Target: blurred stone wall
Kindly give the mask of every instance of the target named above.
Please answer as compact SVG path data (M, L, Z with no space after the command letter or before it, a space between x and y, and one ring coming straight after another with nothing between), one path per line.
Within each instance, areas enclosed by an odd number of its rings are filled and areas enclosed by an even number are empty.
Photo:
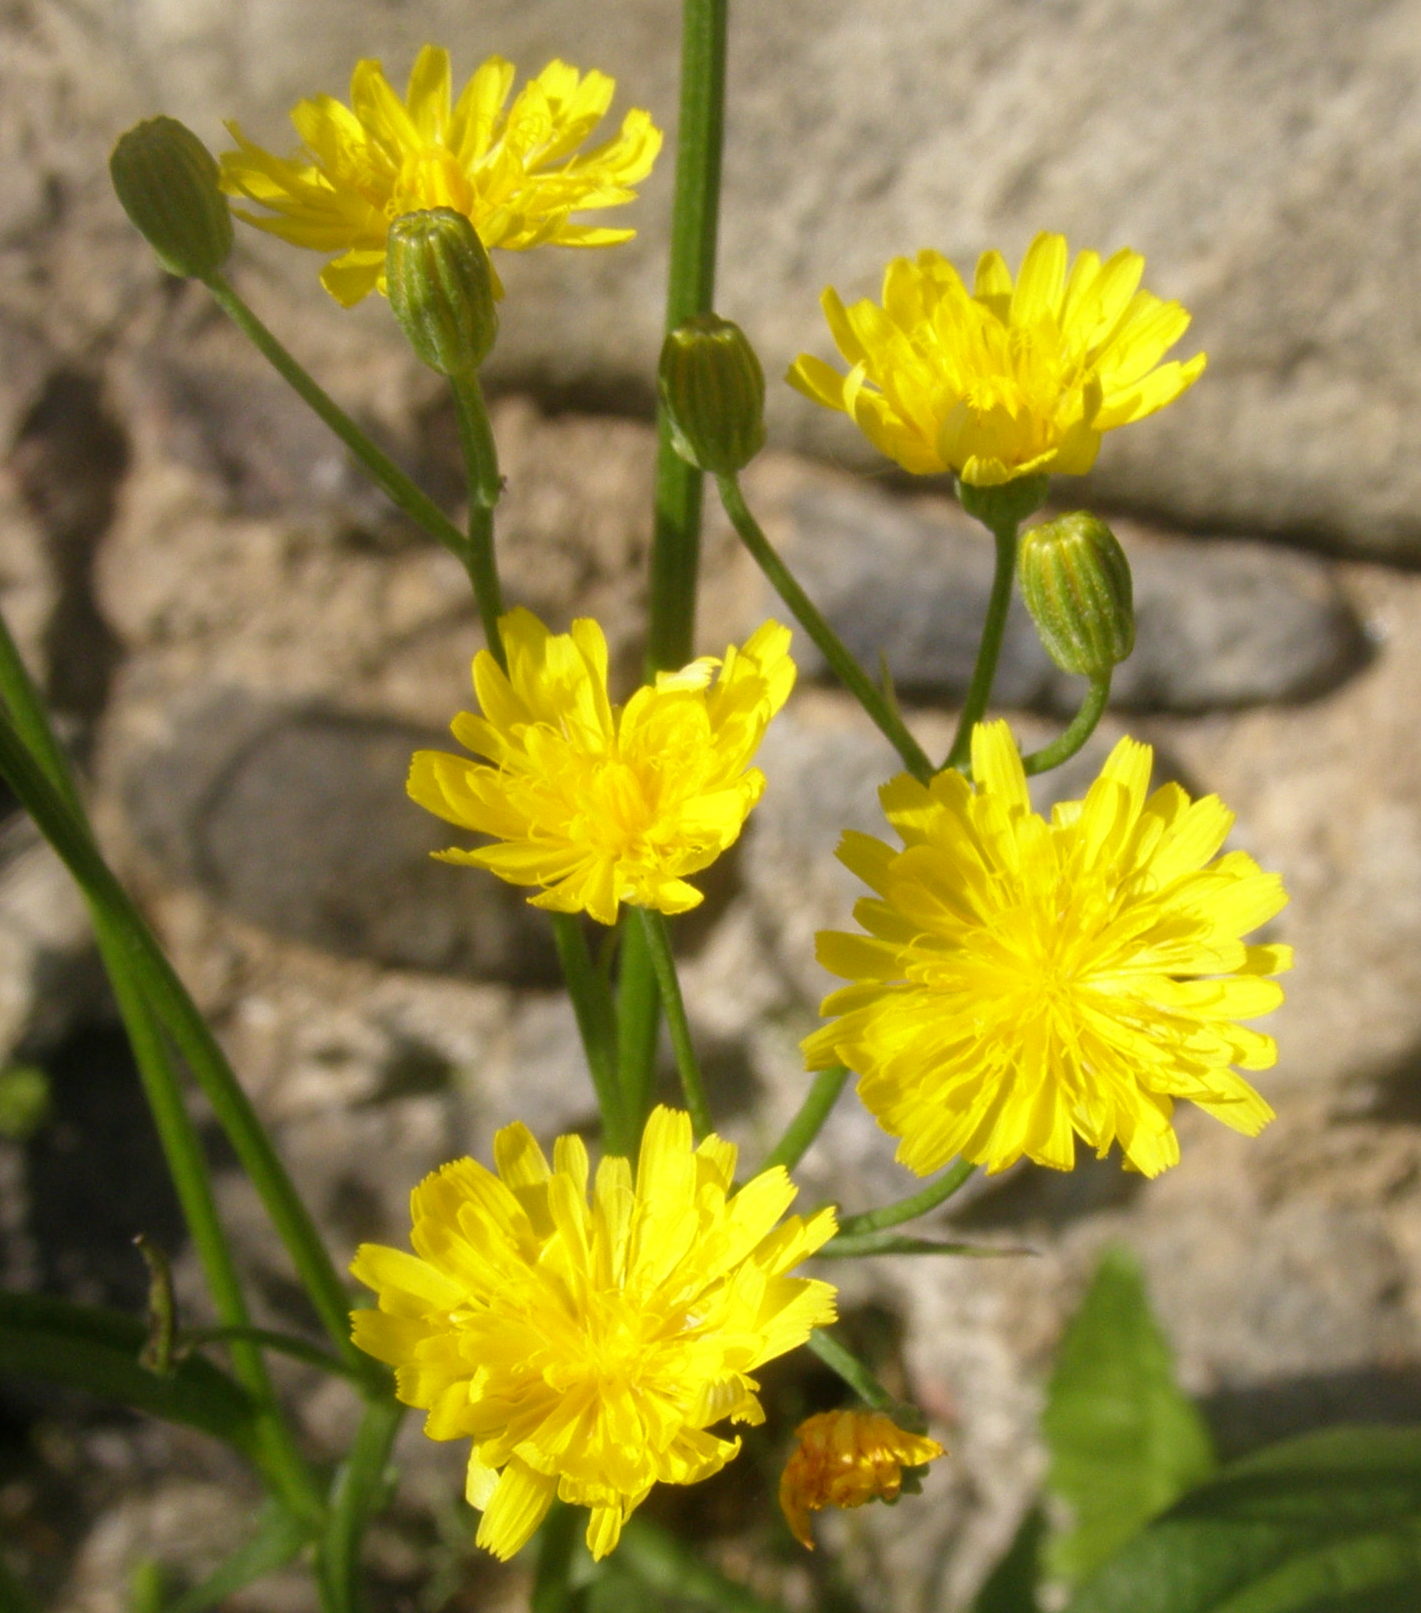
M958 1222L973 1238L1035 1248L1038 1259L836 1268L854 1316L894 1318L898 1370L953 1449L920 1500L829 1525L865 1613L956 1608L1012 1531L1039 1468L1033 1424L1045 1363L1098 1248L1114 1236L1138 1246L1185 1371L1228 1450L1338 1417L1421 1418L1421 578L1421 297L1421 0L882 0L789 0L735 7L720 306L750 331L772 377L802 348L828 354L818 292L872 293L887 258L933 244L965 266L992 244L1014 260L1038 228L1148 255L1148 284L1196 313L1183 349L1212 355L1202 383L1162 416L1107 438L1096 474L1057 493L1116 516L1135 565L1142 631L1104 733L1058 788L1074 794L1124 726L1156 744L1161 768L1238 809L1237 842L1283 872L1295 899L1276 930L1299 947L1276 1069L1260 1080L1280 1119L1252 1144L1186 1115L1183 1164L1151 1185L1106 1164L977 1183ZM380 56L396 83L426 38L449 44L459 74L497 50L532 72L555 54L617 75L619 99L674 125L676 9L669 0L215 5L214 0L9 0L0 31L0 599L86 771L103 836L220 1030L334 1244L400 1238L409 1185L516 1114L546 1134L591 1120L591 1097L543 931L514 891L425 857L446 835L403 800L404 765L464 703L478 631L459 566L396 519L194 289L162 277L108 192L106 154L123 126L161 109L221 144L223 116L279 148L297 96L345 90L356 57ZM649 418L672 165L666 159L632 211L639 240L611 253L540 252L501 262L508 293L491 379L508 490L499 526L509 595L561 623L577 611L604 619L624 674L636 665L652 452ZM0 1054L51 1068L55 1118L25 1145L0 1141L0 1279L135 1306L143 1283L126 1239L155 1226L180 1243L67 880L14 815L0 826ZM725 1127L753 1150L772 1138L804 1090L795 1047L827 982L811 962L814 929L843 922L855 891L830 856L843 826L871 827L891 756L801 649L806 681L766 743L767 798L685 933L691 1014L725 1092ZM772 448L746 478L751 503L838 627L870 662L882 651L927 748L943 749L987 588L988 554L939 487L888 475L847 425L772 382ZM27 1388L6 1401L44 1454L0 1497L35 1574L80 1613L109 1613L127 1562L152 1550L195 1572L234 1537L228 1474L203 1446L59 1411ZM320 259L245 230L234 272L253 302L328 386L453 509L460 498L452 423L438 388L407 359L379 302L343 314L315 284ZM405 1595L436 1551L430 1523L457 1490L458 1455L407 1430L403 1499L376 1550L381 1584ZM907 1190L888 1144L847 1098L802 1176L855 1209ZM768 1560L790 1606L812 1605L822 1568L783 1559L753 1506L687 1498L688 1515L733 1567ZM716 520L707 537L701 637L714 652L776 608ZM999 697L1030 743L1054 732L1074 696L1014 616ZM222 1192L270 1322L301 1325L282 1260L240 1180L224 1171ZM350 1422L343 1395L291 1374L310 1439L336 1451ZM522 1580L479 1567L475 1605L518 1606ZM232 1606L303 1607L294 1580ZM184 1302L201 1312L200 1284L182 1260Z

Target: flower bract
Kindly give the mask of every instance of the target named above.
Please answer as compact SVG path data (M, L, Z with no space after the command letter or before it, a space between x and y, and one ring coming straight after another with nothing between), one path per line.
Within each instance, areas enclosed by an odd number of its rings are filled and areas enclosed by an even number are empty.
M449 822L496 837L493 846L435 853L445 860L488 869L513 884L544 886L532 904L564 913L584 911L605 925L615 922L622 901L670 914L685 911L703 899L684 876L704 869L735 840L764 787L764 775L748 765L772 717L783 704L795 680L788 628L768 621L742 647L659 676L618 709L607 692L607 646L600 625L579 619L567 635L554 635L528 611L519 608L501 619L507 674L487 650L475 657L472 674L483 716L462 712L451 725L455 738L487 762L427 750L414 756L407 789L415 801Z
M780 1220L797 1192L783 1168L768 1169L734 1192L735 1147L712 1135L694 1147L686 1114L658 1108L648 1121L636 1168L619 1156L601 1160L590 1195L588 1153L576 1135L557 1139L551 1167L526 1126L510 1125L495 1138L496 1175L472 1159L457 1160L425 1179L412 1194L414 1255L378 1245L362 1245L351 1270L379 1295L379 1308L354 1312L354 1341L394 1368L400 1401L427 1410L426 1433L437 1439L472 1438L466 1496L483 1513L477 1543L505 1559L526 1543L556 1497L591 1510L586 1543L598 1559L615 1547L625 1519L656 1483L692 1484L715 1473L737 1454L740 1442L708 1431L717 1422L762 1422L754 1370L794 1347L834 1316L834 1290L828 1283L786 1275L834 1234L834 1211Z
M865 299L847 308L832 287L821 298L832 335L850 371L845 376L818 357L802 354L787 374L791 384L815 401L848 414L874 446L913 474L953 472L965 483L988 487L1040 472L1083 473L1094 463L1103 433L1148 416L1177 398L1204 370L1206 355L1160 364L1164 354L1185 333L1191 318L1181 306L1139 289L1145 259L1127 248L1106 259L1084 250L1070 263L1065 237L1043 232L1031 243L1015 281L998 251L981 256L970 293L953 266L935 250L893 260L885 271L882 306Z
M1084 800L1059 803L1047 821L1031 810L1022 763L1005 722L977 725L972 740L973 785L957 770L940 772L927 787L904 775L884 785L879 798L903 848L850 831L838 856L874 892L854 909L865 934L822 933L817 952L825 968L852 983L826 997L822 1012L836 1017L804 1043L811 1069L841 1062L859 1074L861 1099L886 1131L899 1138L898 1161L924 1175L958 1156L997 1172L1024 1156L1059 1169L1074 1166L1076 1136L1103 1156L1117 1140L1128 1165L1152 1177L1179 1159L1172 1105L1186 1098L1240 1132L1257 1134L1273 1113L1235 1069L1262 1070L1276 1062L1274 1039L1238 1022L1267 1013L1283 999L1273 975L1291 966L1291 948L1243 940L1286 905L1283 883L1240 850L1219 854L1234 817L1214 795L1194 800L1172 782L1148 794L1152 750L1128 737L1117 744Z
M290 114L303 148L289 159L274 155L248 139L235 122L227 125L239 148L221 157L222 188L267 210L256 213L238 209L239 217L294 244L334 255L320 279L335 300L349 307L377 288L384 290L385 238L393 219L410 212L449 206L469 219L486 248L525 249L550 242L564 246L603 247L632 237L634 230L572 222L572 215L621 205L636 198L633 187L650 173L662 138L644 110L629 111L616 135L579 155L579 150L610 108L615 80L555 60L528 82L506 108L516 69L502 57L489 57L454 98L448 51L427 44L414 62L403 101L393 90L377 60L360 60L352 73L350 107L327 94L299 101Z
M945 1454L939 1442L901 1429L885 1413L845 1409L816 1414L800 1424L795 1433L795 1446L782 1473L779 1489L780 1506L796 1539L808 1549L814 1548L808 1513L828 1507L853 1508L879 1498L892 1503L901 1492L904 1468L919 1467Z

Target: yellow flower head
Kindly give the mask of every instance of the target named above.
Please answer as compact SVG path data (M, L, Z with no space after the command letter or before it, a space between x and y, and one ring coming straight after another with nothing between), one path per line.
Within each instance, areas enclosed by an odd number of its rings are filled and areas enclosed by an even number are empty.
M867 935L826 932L819 936L820 963L852 984L829 995L821 1011L841 1017L806 1039L810 1068L842 1062L860 1074L859 1095L883 1128L900 1139L897 1160L922 1175L959 1156L997 1172L1024 1156L1061 1170L1073 1167L1077 1134L1102 1157L1118 1139L1128 1165L1152 1177L1179 1159L1172 1103L1186 1098L1235 1129L1254 1136L1273 1111L1232 1068L1268 1069L1277 1057L1273 1039L1235 1022L1267 1013L1283 999L1280 985L1267 977L1291 967L1290 947L1246 944L1242 937L1277 914L1288 900L1281 881L1241 851L1218 856L1234 817L1214 795L1193 801L1174 783L1148 794L1151 748L1122 738L1083 801L1057 804L1048 823L1031 810L1022 763L1005 722L977 725L972 743L973 788L957 770L940 772L927 787L901 775L879 792L885 813L904 843L901 851L864 834L846 833L838 856L876 892L854 910Z
M622 709L611 705L607 690L607 645L597 622L580 618L567 635L555 635L521 607L501 619L508 673L484 650L473 659L474 685L484 716L462 713L452 723L454 738L488 762L479 764L445 752L423 751L414 756L407 788L413 800L447 821L497 838L493 846L435 853L444 860L488 869L513 884L544 886L532 905L563 912L585 911L601 923L614 924L622 901L672 914L695 907L703 897L683 876L703 870L734 841L764 788L764 775L748 766L770 720L783 704L795 680L787 627L768 621L740 649L728 648L722 661L705 657L638 690Z
M833 337L851 372L845 377L819 358L802 354L789 371L788 381L816 402L848 414L874 446L913 474L955 472L964 483L991 487L1036 472L1083 473L1092 467L1104 432L1148 416L1177 398L1204 370L1206 355L1160 365L1161 356L1183 335L1191 318L1181 306L1138 289L1144 266L1142 255L1124 248L1103 263L1096 251L1081 252L1069 267L1065 237L1042 232L1030 245L1015 283L998 251L982 255L970 294L952 264L932 250L892 261L885 272L882 307L866 299L847 309L831 287L821 300Z
M549 242L567 246L606 246L629 238L636 232L569 222L573 213L618 206L636 198L632 187L650 174L662 137L644 110L629 111L617 135L581 155L575 153L608 111L616 84L609 76L553 61L523 87L505 111L516 70L500 56L484 61L454 101L448 51L426 44L414 63L403 102L375 60L360 60L352 74L350 107L327 95L299 101L290 115L304 146L293 158L279 158L247 139L235 122L227 125L239 148L221 157L221 183L229 195L243 197L271 211L238 216L290 242L335 256L320 276L327 291L345 307L384 287L385 237L394 218L415 211L449 206L469 218L486 247L522 250Z
M808 1514L828 1506L853 1508L879 1498L892 1503L900 1494L903 1468L921 1466L945 1454L939 1442L903 1431L884 1413L853 1410L838 1410L813 1415L796 1429L796 1445L784 1469L779 1486L779 1502L793 1535L808 1549L815 1549Z
M379 1309L354 1312L354 1339L363 1350L395 1367L400 1401L429 1411L424 1431L435 1439L472 1438L466 1496L483 1513L477 1543L506 1560L528 1540L555 1497L591 1509L586 1542L597 1559L614 1548L625 1520L656 1482L690 1484L714 1474L738 1453L740 1442L707 1432L724 1418L750 1425L764 1420L751 1372L798 1345L835 1314L832 1285L784 1275L834 1235L833 1209L780 1221L797 1192L783 1168L770 1169L734 1192L735 1147L712 1135L694 1148L686 1114L658 1108L648 1121L635 1174L626 1158L603 1158L588 1203L588 1153L576 1135L557 1138L551 1169L528 1129L517 1123L496 1134L497 1175L467 1157L427 1177L412 1194L414 1255L374 1244L360 1247L351 1270L379 1294Z

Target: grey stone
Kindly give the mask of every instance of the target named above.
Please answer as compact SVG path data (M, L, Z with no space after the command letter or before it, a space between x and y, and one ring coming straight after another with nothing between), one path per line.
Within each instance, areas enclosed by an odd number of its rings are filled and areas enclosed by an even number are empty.
M138 841L164 864L168 875L195 882L223 907L271 931L332 952L395 966L525 982L557 977L546 924L515 889L475 873L465 877L430 858L430 851L469 840L409 801L403 790L410 757L417 748L446 748L445 735L398 723L323 709L282 709L229 690L192 709L164 748L131 758L125 782L128 809Z
M1114 674L1111 704L1122 712L1199 712L1313 698L1334 687L1364 663L1371 649L1361 622L1328 563L1266 542L1166 537L1127 519L1112 523L1132 563L1137 627L1136 649ZM993 548L990 537L949 499L907 498L782 457L751 474L754 508L805 589L862 665L876 672L882 655L902 698L959 701L968 688L992 580ZM1060 672L1047 657L1017 589L1008 620L994 698L1001 705L1071 713L1084 695L1085 681ZM799 658L806 675L826 675L822 656L806 643ZM784 610L766 583L759 611Z

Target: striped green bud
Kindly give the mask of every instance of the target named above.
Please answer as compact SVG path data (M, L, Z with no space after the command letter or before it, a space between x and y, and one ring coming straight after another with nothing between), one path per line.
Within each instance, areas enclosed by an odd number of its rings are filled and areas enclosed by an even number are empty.
M388 232L386 266L387 290L391 308L420 360L446 377L472 378L494 345L498 329L493 272L486 249L469 220L453 209L443 207L406 214L396 219Z
M233 228L228 204L218 185L218 164L199 139L186 126L171 117L159 116L138 124L120 137L110 157L110 172L115 191L128 216L153 249L163 269L176 276L209 279L221 270L232 250Z
M1092 514L1077 511L1026 531L1020 546L1020 580L1023 594L1044 646L1057 666L1066 671L1099 680L1130 655L1135 637L1131 573L1126 555L1108 526Z
M659 388L669 421L673 448L684 460L713 475L737 474L760 450L765 442L764 408L765 382L761 364L739 326L710 312L689 318L666 336L660 357Z

